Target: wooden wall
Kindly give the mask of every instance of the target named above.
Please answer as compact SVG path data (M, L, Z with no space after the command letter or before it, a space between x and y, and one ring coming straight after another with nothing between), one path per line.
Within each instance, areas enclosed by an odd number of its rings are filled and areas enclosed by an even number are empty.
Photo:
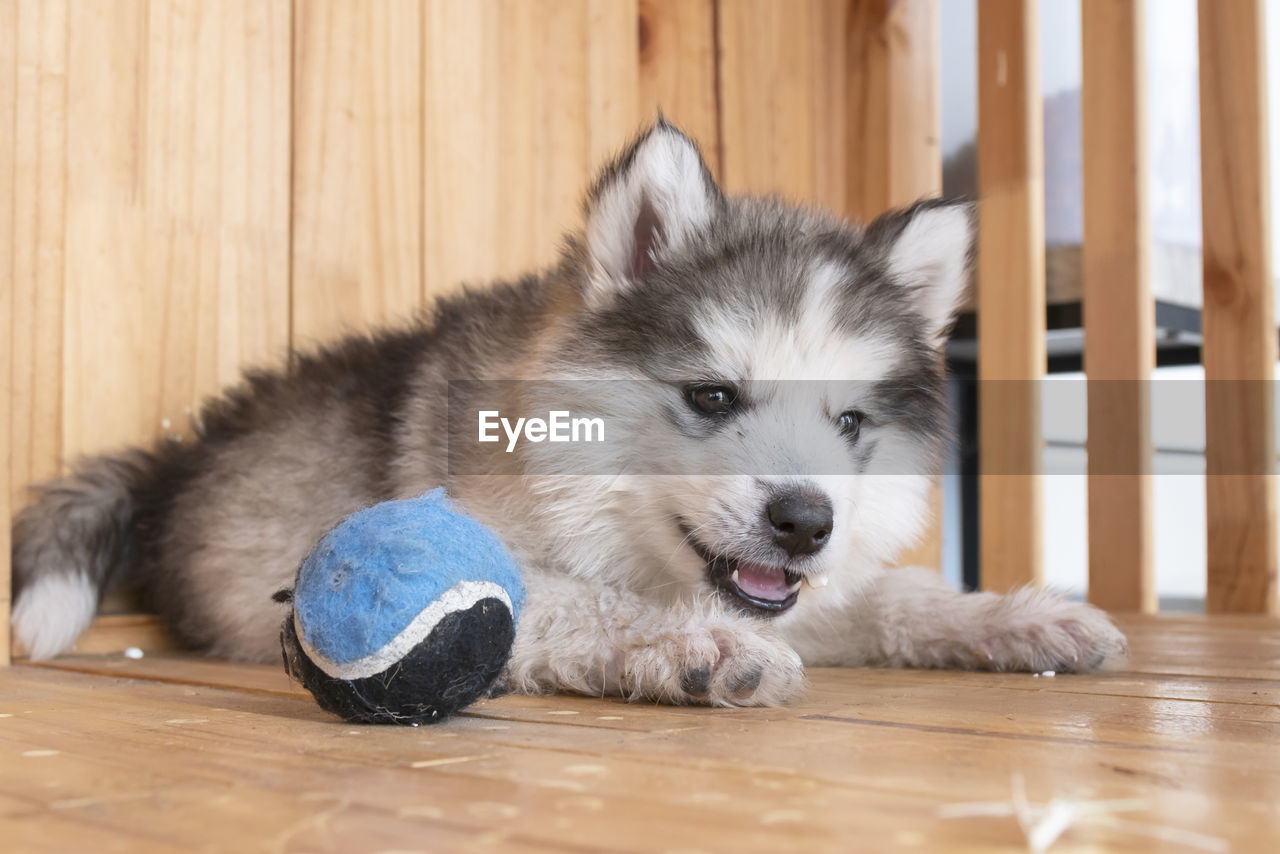
M730 191L777 192L862 218L939 190L936 0L291 0L0 0L0 127L0 195L0 330L0 378L7 407L0 421L0 515L24 502L26 484L61 472L76 456L185 433L193 408L249 365L279 363L291 349L350 330L396 321L460 282L509 275L553 260L561 233L578 223L580 197L594 169L659 109L701 141L714 171ZM6 595L8 545L0 538L0 596Z

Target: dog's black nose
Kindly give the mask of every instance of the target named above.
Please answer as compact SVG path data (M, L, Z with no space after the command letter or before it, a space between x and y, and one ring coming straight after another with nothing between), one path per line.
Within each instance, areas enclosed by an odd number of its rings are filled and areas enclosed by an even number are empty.
M792 556L809 555L820 551L830 538L833 525L833 512L830 500L823 496L805 492L788 492L776 496L767 504L767 515L772 527L774 542Z

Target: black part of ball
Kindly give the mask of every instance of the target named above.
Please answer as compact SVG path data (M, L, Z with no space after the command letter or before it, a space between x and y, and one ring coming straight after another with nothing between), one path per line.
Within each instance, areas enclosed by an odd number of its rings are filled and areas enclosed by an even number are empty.
M351 722L410 725L438 723L485 695L508 663L516 628L510 611L504 602L491 598L478 601L468 609L446 614L424 640L386 671L365 678L346 680L331 677L309 659L299 644L292 612L283 623L281 640L286 671L308 689L322 708Z

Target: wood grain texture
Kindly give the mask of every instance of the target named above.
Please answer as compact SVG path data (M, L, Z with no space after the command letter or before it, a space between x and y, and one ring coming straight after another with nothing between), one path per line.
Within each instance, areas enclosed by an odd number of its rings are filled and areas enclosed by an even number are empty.
M158 616L148 614L130 613L99 615L65 652L69 655L118 654L131 647L140 649L147 653L170 651L179 648ZM12 655L15 659L24 660L28 653L17 639L12 640Z
M939 20L937 0L853 0L846 29L836 35L847 40L847 117L848 185L846 211L851 218L868 221L889 208L907 205L920 198L939 195L942 187Z
M13 316L13 290L15 151L14 134L0 134L0 282L0 378L0 398L9 406L0 416L0 669L10 664L10 581L12 480L11 427L13 395L12 348ZM18 9L16 0L0 0L0 127L15 128L17 100Z
M1001 591L1042 580L1043 554L1041 460L1043 442L1040 421L1039 390L1046 368L1044 319L1045 315L1043 164L1043 127L1038 54L1037 3L1033 0L983 0L978 7L979 194L981 199L978 272L981 490L981 576L983 589Z
M8 4L13 54L6 66L12 85L12 108L7 161L12 169L9 190L12 219L5 231L10 239L12 326L9 343L12 379L8 400L12 406L5 415L12 438L10 497L15 510L27 503L27 484L59 474L62 458L62 371L64 255L66 199L67 54L67 3L59 0L16 0Z
M1273 657L1280 624L1264 618L1191 619L1123 621L1133 640L1131 666L1124 672L1090 676L816 669L803 699L780 709L697 709L564 696L500 698L479 703L445 725L420 729L354 726L330 718L273 666L240 666L182 657L71 657L41 667L17 666L0 677L0 787L0 830L12 847L53 840L67 850L321 850L652 851L663 846L695 850L847 852L853 839L864 850L1026 852L1028 842L1011 809L1015 776L1024 779L1027 802L1039 809L1057 797L1083 806L1052 850L1142 851L1160 847L1269 852L1280 842L1280 712L1280 674ZM1161 675L1171 656L1186 656L1192 676ZM1257 662L1251 676L1217 678L1243 659Z
M1213 612L1239 611L1277 613L1277 514L1274 380L1277 351L1271 251L1264 10L1262 0L1203 0L1199 3L1200 109L1204 266L1203 357L1206 379L1206 438L1208 541L1208 609Z
M716 179L721 178L719 123L717 106L716 31L716 0L640 0L638 5L639 107L641 120L660 112L701 144L704 158Z
M764 0L724 0L719 13L721 121L725 186L731 192L778 193L796 200L815 203L848 218L867 221L891 207L904 205L941 190L938 21L936 0L810 0L785 5Z
M720 0L718 22L722 184L729 193L778 194L794 201L817 203L840 214L845 211L845 150L831 140L844 140L845 112L843 81L845 58L842 40L832 34L845 32L847 4L821 0L803 0L785 4L764 0Z
M200 398L235 380L242 365L283 356L287 343L288 259L289 9L285 1L220 3L209 0L70 3L67 16L66 205L62 447L65 458L181 433Z
M580 204L594 171L637 129L638 63L636 3L601 0L556 0L544 3L498 2L466 3L430 0L424 9L424 125L429 129L423 146L425 289L432 296L454 289L462 282L480 283L496 277L514 277L555 261L562 234L581 225Z
M292 335L295 348L340 335L409 319L422 303L421 213L422 197L421 9L418 0L323 0L294 2L292 200Z
M1083 4L1083 130L1084 236L1083 249L1085 368L1088 379L1088 464L1089 600L1109 611L1156 611L1150 404L1150 379L1155 366L1154 307L1150 277L1151 230L1148 200L1143 0L1086 0Z
M890 208L908 205L920 198L938 196L942 188L939 30L937 0L909 0L893 3L882 0L856 0L849 4L844 27L827 26L827 38L838 41L827 50L845 55L846 74L818 80L818 86L838 87L832 98L844 97L845 139L835 141L846 160L846 194L840 214L866 223ZM930 492L931 523L920 543L900 558L901 565L941 568L943 547L942 490L936 485Z

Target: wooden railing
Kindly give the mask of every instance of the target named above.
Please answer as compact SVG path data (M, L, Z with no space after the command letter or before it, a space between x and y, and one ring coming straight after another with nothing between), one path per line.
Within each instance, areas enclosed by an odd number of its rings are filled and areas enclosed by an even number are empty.
M1202 351L1206 378L1208 607L1209 612L1278 612L1274 392L1277 345L1270 249L1263 0L1199 0L1199 40L1204 282ZM1142 0L1082 0L1085 364L1088 381L1089 600L1109 610L1155 611L1150 386L1155 351L1147 180ZM979 153L982 206L979 278L981 379L1022 381L982 384L982 576L984 588L1000 590L1041 579L1040 423L1034 401L1011 399L1012 389L1033 389L1045 371L1041 133L1035 0L979 0Z

